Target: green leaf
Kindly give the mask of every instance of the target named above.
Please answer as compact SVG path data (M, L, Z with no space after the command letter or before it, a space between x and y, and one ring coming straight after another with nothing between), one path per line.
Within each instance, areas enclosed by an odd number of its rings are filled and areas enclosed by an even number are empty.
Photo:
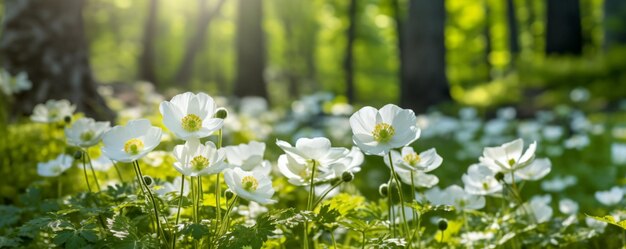
M588 215L587 216L597 220L600 221L617 226L621 228L626 230L626 220L619 221L619 222L615 220L616 219L612 216L608 215L602 217L598 216L594 216Z
M324 227L330 231L334 230L338 226L337 221L341 214L338 210L334 209L331 209L330 205L325 205L321 207L319 212L316 216L316 222Z
M0 207L0 228L9 227L15 224L19 221L21 212L22 211L18 208L13 206L9 206L3 205L1 206Z
M200 240L203 236L207 236L209 233L209 229L206 225L200 224L189 224L191 225L187 225L182 231L182 234L186 235L190 235L193 239Z

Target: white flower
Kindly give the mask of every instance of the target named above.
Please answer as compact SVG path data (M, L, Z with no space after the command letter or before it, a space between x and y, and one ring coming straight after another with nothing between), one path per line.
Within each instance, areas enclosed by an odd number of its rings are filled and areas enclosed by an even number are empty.
M544 196L536 196L531 198L530 202L522 204L517 210L518 215L532 215L537 223L541 223L549 221L552 216L553 212L552 208L550 206L551 198L548 194Z
M162 132L161 128L155 127L146 119L131 120L124 126L117 125L104 134L102 138L104 145L102 149L103 154L112 160L120 162L132 162L144 156L155 148L160 142Z
M242 115L246 115L252 117L257 117L265 113L267 113L268 109L268 104L266 99L261 97L252 96L250 97L245 97L240 100L239 108L240 112Z
M90 118L81 118L74 122L71 126L65 128L65 133L68 144L79 147L85 148L90 147L98 143L103 135L110 127L110 122L97 122Z
M411 181L411 171L406 170L398 168L396 172L402 182L408 185L414 184L416 188L417 187L430 188L437 184L439 181L438 177L434 175L426 173L422 171L413 171L413 181Z
M284 154L278 157L278 168L280 173L288 179L288 182L297 186L302 186L309 185L312 173L312 164L308 161L302 159L298 157L294 157L288 154ZM315 173L315 177L314 182L318 182L330 180L334 177L334 172L330 170L323 168L319 168Z
M553 192L559 192L567 188L568 187L575 185L577 183L577 179L575 176L569 175L570 176L560 177L556 177L550 180L543 181L541 184L541 188L546 191Z
M344 157L340 159L329 167L335 172L335 177L341 177L344 172L349 172L356 173L361 170L361 165L364 161L364 156L358 147L352 147L349 153Z
M154 191L157 195L161 196L164 196L169 193L174 192L177 196L181 193L180 192L182 181L182 176L180 176L175 178L172 182L165 182L157 188L156 187ZM188 182L184 184L183 189L183 196L187 196L189 192L189 182Z
M203 146L198 139L191 139L186 141L184 145L178 145L174 147L173 154L177 161L173 165L177 171L186 176L199 176L217 174L223 171L229 165L224 162L225 157L223 149L217 149L214 143L208 140Z
M489 195L494 194L502 190L502 184L495 179L495 173L488 167L481 164L473 164L468 169L468 173L462 176L462 180L465 186L465 191L471 194L482 195Z
M170 101L165 101L160 104L160 111L163 117L163 124L178 137L185 140L193 138L202 138L210 135L222 127L224 120L219 118L213 118L216 111L216 106L212 97L204 93L194 94L190 92L174 96Z
M64 99L65 100L48 100L45 104L40 104L36 105L31 116L31 120L35 122L46 123L52 123L57 122L62 120L66 117L71 117L76 108L73 104L72 106L69 101Z
M224 179L226 183L233 192L244 199L257 202L261 204L272 204L278 201L271 199L271 198L275 191L272 186L272 182L267 176L253 172L248 172L238 168L226 169L224 172Z
M108 158L104 156L100 155L100 156L93 158L95 157L91 157L92 161L92 165L94 170L103 172L107 172L112 166L113 168L113 162Z
M474 210L483 208L485 205L485 198L481 196L470 194L463 190L464 189L457 185L452 185L443 190L436 188L426 191L425 195L427 200L431 203L435 205L450 205L454 206L458 210Z
M156 151L152 151L154 152L147 154L144 158L143 156L142 160L144 163L153 167L158 167L162 165L165 161L166 159L167 158L171 156L170 152L158 150ZM165 137L165 134L162 136Z
M384 106L379 110L369 106L362 108L350 117L350 123L353 134L353 142L366 154L381 156L388 153L392 149L407 146L419 138L420 134L420 130L418 126L416 117L413 111L408 109L403 109L393 104L389 104Z
M430 149L419 154L416 153L412 147L403 147L400 155L397 151L391 150L391 157L394 164L397 168L414 171L418 171L429 172L439 167L443 160L441 156L439 156L434 148ZM385 154L384 158L384 162L389 166L389 156Z
M585 134L576 134L571 136L571 137L564 141L564 147L570 149L575 149L580 150L584 148L589 145L590 141L589 137Z
M265 143L253 141L247 144L240 144L236 146L228 146L223 149L225 153L226 158L229 164L238 166L247 171L250 171L259 166L263 161L263 157L266 147Z
M525 153L523 150L524 143L521 138L497 147L486 147L483 152L483 156L479 160L494 171L498 172L499 171L505 173L525 167L533 161L535 156L534 154L536 149L536 142L531 143Z
M611 154L612 160L614 164L622 165L626 164L626 144L617 143L613 143L611 146Z
M241 205L237 210L237 213L242 216L248 217L250 219L255 219L260 215L269 211L266 207L262 206L258 203L254 201L250 201L248 205L246 206Z
M317 137L315 138L301 138L296 141L295 147L285 141L277 140L276 144L287 153L286 154L296 159L300 159L311 163L315 163L318 168L326 168L341 158L345 157L349 152L346 148L331 147L331 142L327 138L321 137Z
M6 96L18 93L25 90L28 90L32 87L32 83L28 80L28 76L26 72L21 72L14 77L8 72L5 70L0 71L0 89Z
M585 220L586 225L594 230L599 233L603 233L605 228L608 224L608 223L603 222L590 217L586 217Z
M461 235L461 240L460 240L462 244L471 244L484 240L490 240L494 237L494 233L492 232L467 232L462 234Z
M599 191L595 193L595 198L601 203L607 206L615 205L621 201L624 195L624 194L623 190L619 187L618 186L614 186L614 187L607 191Z
M561 213L569 215L573 215L577 213L578 212L579 206L575 201L566 198L559 201L559 209Z
M540 179L546 176L551 170L551 161L547 158L540 159L535 160L527 166L518 170L514 172L515 176L520 178L524 180L528 180L535 181Z
M56 158L47 162L41 163L41 162L37 164L37 172L40 176L47 177L55 177L60 175L72 166L73 161L73 157L66 154L61 154Z

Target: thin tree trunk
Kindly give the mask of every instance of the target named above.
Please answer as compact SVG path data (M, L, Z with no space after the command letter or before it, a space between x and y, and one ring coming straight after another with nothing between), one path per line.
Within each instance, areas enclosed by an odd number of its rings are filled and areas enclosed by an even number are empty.
M492 50L492 46L491 23L491 15L492 15L488 0L484 0L483 5L484 3L485 13L484 35L485 41L485 50L484 52L485 60L487 67L488 74L487 75L487 79L488 81L492 80L492 76L493 66L490 60L490 54Z
M546 54L571 54L576 55L581 54L583 45L582 29L581 24L580 5L579 0L547 0L547 22L546 45Z
M207 30L213 17L217 15L225 1L223 0L219 0L213 9L209 11L207 0L199 0L198 17L196 26L196 30L191 38L187 42L186 49L183 58L180 63L176 74L174 80L178 84L188 85L193 73L193 66L196 56L202 49L205 44L205 42L207 35Z
M237 30L236 45L237 49L236 64L236 77L234 91L235 96L239 97L250 96L268 97L264 76L265 62L265 44L262 26L263 16L263 0L239 0L237 10Z
M518 54L520 50L518 36L518 29L517 18L514 0L507 0L507 20L509 35L509 49L513 58Z
M139 79L148 81L156 85L158 84L156 74L154 68L155 57L154 55L156 35L157 33L157 21L159 0L150 0L148 10L148 15L145 23L143 39L143 47L142 52L139 63Z
M400 92L400 103L403 107L412 109L417 112L425 112L429 107L450 100L448 83L445 73L445 58L444 35L445 13L444 1L420 0L410 0L409 5L408 20L404 26L403 45L403 54L401 64L401 70L402 74Z
M112 120L114 115L97 91L97 84L92 75L88 58L89 54L84 34L82 11L84 0L6 0L5 5L5 16L2 35L0 39L0 52L4 58L4 66L12 73L26 71L33 84L32 89L18 95L15 99L15 114L25 114L30 113L36 104L44 102L49 99L67 99L77 106L78 110L84 112L87 116L102 120Z
M355 99L354 74L354 42L356 38L357 0L350 0L348 12L349 24L348 23L346 46L346 51L344 59L344 67L346 90L346 96L349 103L354 103Z

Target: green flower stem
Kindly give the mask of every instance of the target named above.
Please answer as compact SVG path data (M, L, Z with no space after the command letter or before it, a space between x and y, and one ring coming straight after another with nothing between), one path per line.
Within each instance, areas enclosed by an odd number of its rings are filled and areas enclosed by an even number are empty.
M185 176L183 175L181 175L181 186L180 190L179 201L177 209L176 219L175 220L175 224L172 233L172 248L176 249L176 244L177 232L176 230L179 223L179 220L182 203L184 192Z
M237 197L236 195L233 200L229 206L228 207L222 219L221 224L219 231L220 231L219 236L221 236L227 232L229 228L230 223L229 218L230 218L230 214L235 204L239 199L238 195ZM216 237L216 241L218 238L220 237Z
M361 249L365 249L366 240L366 236L365 231L362 231L362 245Z
M221 221L221 203L220 199L221 195L221 190L220 177L221 173L218 172L216 176L215 188L216 214L216 223L215 234L216 238L215 238L217 241L217 235L219 231L218 228L218 222ZM223 138L223 133L222 129L218 129L217 139L217 143L216 148L218 149L222 148Z
M200 211L202 206L203 200L202 182L202 178L201 176L197 176L197 187L198 193L197 191L198 197L197 207L198 213L198 219L202 220L201 219Z
M393 206L392 197L390 192L392 187L392 179L393 179L390 175L390 179L389 179L387 184L388 188L387 194L387 198L389 222L389 227L390 233L392 237L395 237L395 220L393 219L395 216L395 211L393 210Z
M317 162L314 160L312 160L313 165L312 168L310 180L310 185L307 202L307 206L306 210L309 211L311 210L311 206L313 205L313 200L315 196L314 191L314 185L315 173L317 166ZM305 220L303 231L303 234L304 248L308 249L309 248L308 235L308 222L309 221Z
M415 204L417 202L415 189L414 176L414 171L412 170L410 170L411 183L411 187L412 199ZM413 218L412 221L413 225L416 226L416 230L418 236L421 236L418 229L419 229L416 225L417 219L417 210L416 212L415 208L411 207L412 211ZM410 243L412 243L414 238L413 235L414 233L409 232L410 236L409 244Z
M330 233L334 249L338 249L337 248L335 237L333 231L330 231Z
M144 189L143 181L140 177L140 175L138 171L137 172L137 167L135 167L135 163L133 161L133 169L134 169L137 180L138 186L141 190L142 193L145 198L146 194L146 193Z
M99 193L101 190L100 185L96 174L94 169L93 166L91 158L88 153L87 150L83 150L83 152L89 163L90 169L94 178L95 183L98 191Z
M141 185L145 186L149 198L152 203L154 212L155 214L155 220L157 228L157 232L158 232L165 242L166 245L169 245L167 239L163 230L159 216L159 213L156 201L150 189L149 188L145 183L138 161L134 161L134 164L138 174L138 178L141 180L140 183Z
M323 200L331 191L341 185L344 182L341 180L339 181L331 186L332 187L327 188L318 200L313 204L312 209L312 210L316 210L315 209Z
M112 160L111 161L114 166L116 172L120 181L122 182L120 183L124 183L124 180L120 170L117 164Z
M408 233L410 231L407 224L406 219L406 217L404 207L404 199L403 194L401 189L401 185L397 175L395 171L393 161L391 156L391 152L388 152L389 161L390 165L391 171L392 176L397 185L397 188L400 200L401 208L401 212L403 221L403 225L405 233L404 234ZM409 248L411 248L411 244L409 242Z
M87 186L89 192L92 192L89 182L88 178L86 164L87 166L86 159L86 155L82 155L83 166L83 170L85 179Z

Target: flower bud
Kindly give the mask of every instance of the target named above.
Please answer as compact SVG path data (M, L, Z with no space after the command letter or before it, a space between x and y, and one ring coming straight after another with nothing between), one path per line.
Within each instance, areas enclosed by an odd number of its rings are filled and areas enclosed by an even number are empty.
M494 176L497 181L502 182L504 179L504 174L502 172L498 172L494 175L496 176Z
M226 191L225 189L224 195L228 201L229 200L232 199L234 197L234 193L229 189L227 189Z
M379 186L379 194L383 197L387 197L388 193L388 188L389 190L388 184L384 183Z
M146 176L143 177L144 182L146 186L150 187L154 185L154 181L152 177L146 175Z
M75 152L74 155L74 159L77 160L81 159L82 157L83 152L79 150Z
M438 229L442 231L445 231L447 229L448 225L447 221L444 219L440 219L438 223Z
M354 175L353 173L349 171L344 171L346 172L343 172L341 177L344 182L349 182L353 180L354 179Z
M228 115L228 113L226 109L222 107L221 107L219 108L218 108L215 114L215 118L225 119Z
M70 116L65 116L64 118L64 122L67 124L71 123L72 117Z

